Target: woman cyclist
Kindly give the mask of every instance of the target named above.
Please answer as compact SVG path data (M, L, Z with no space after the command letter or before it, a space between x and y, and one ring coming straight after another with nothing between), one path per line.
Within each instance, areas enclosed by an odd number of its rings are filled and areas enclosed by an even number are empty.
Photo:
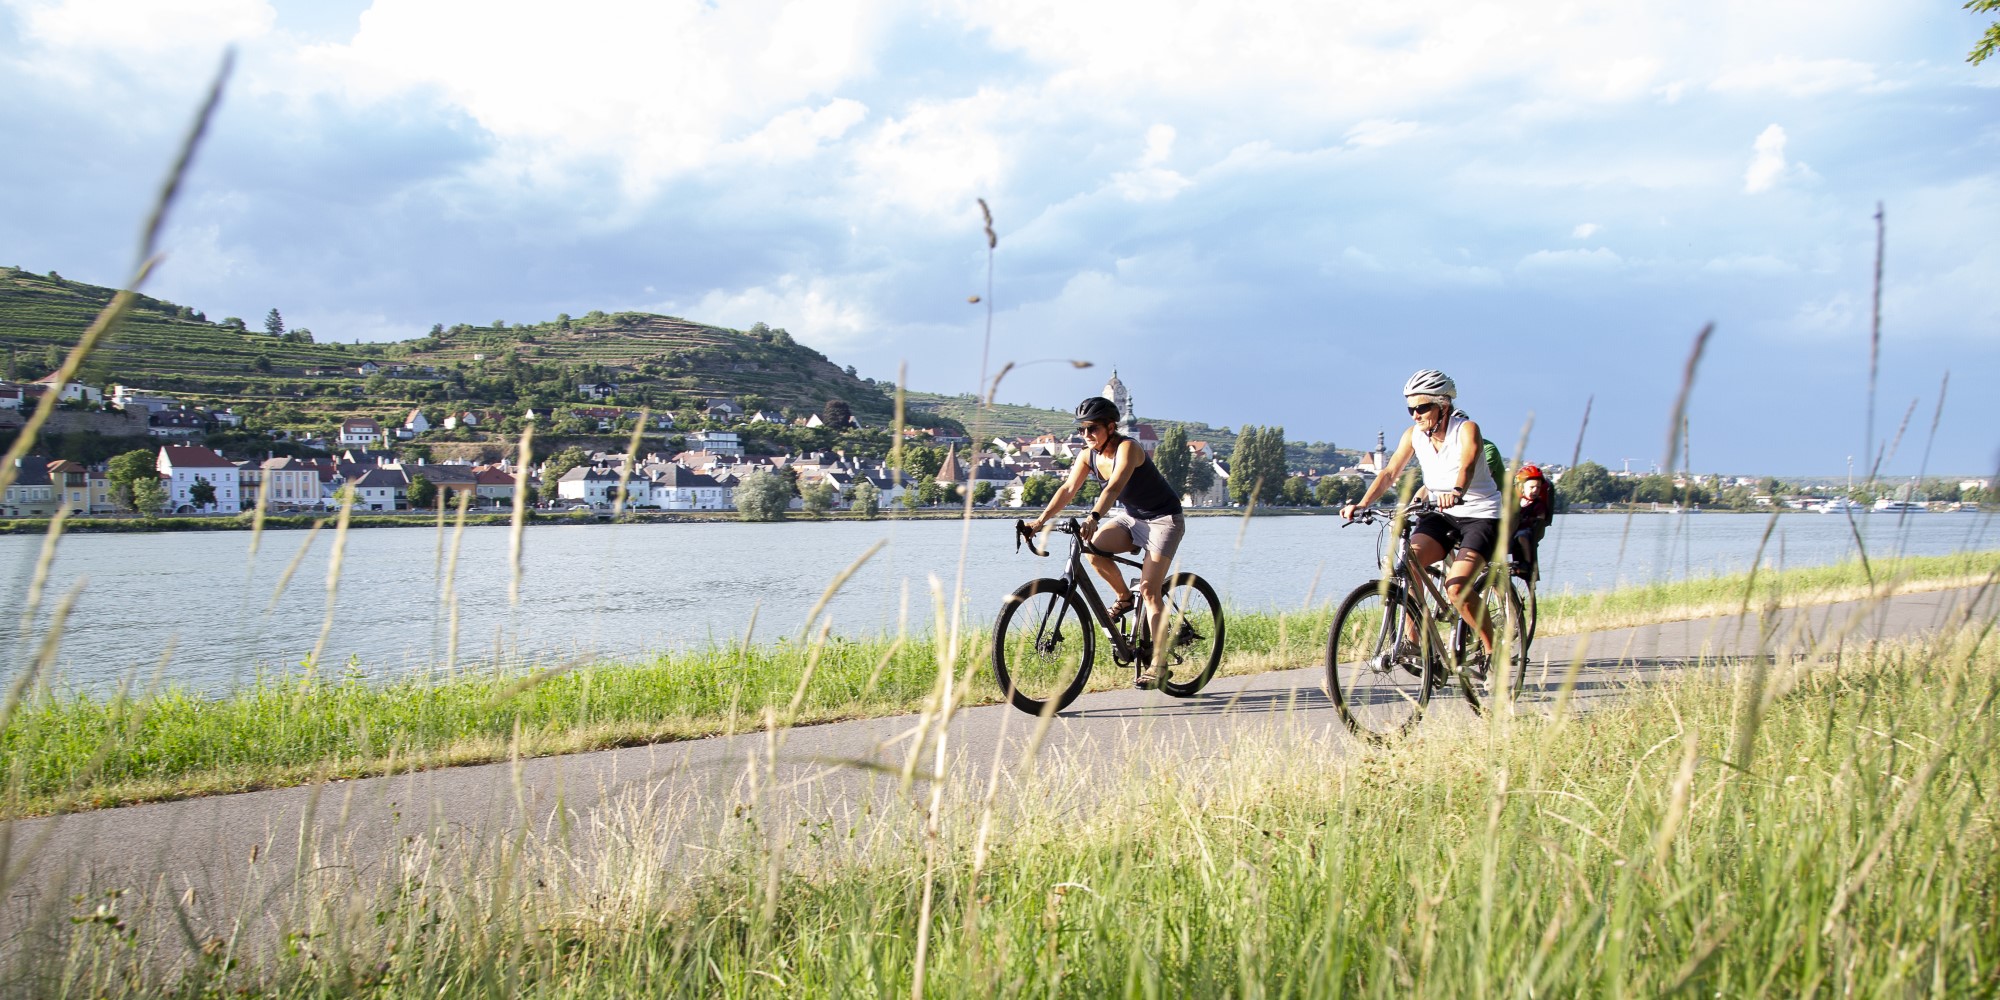
M1164 623L1162 585L1184 532L1185 520L1181 502L1140 444L1116 430L1122 415L1114 403L1102 397L1090 397L1078 405L1074 414L1089 450L1079 457L1041 515L1026 525L1037 532L1068 505L1092 474L1106 483L1085 519L1084 529L1092 547L1112 553L1144 552L1139 596L1146 601L1150 622ZM1132 611L1136 602L1115 560L1091 553L1090 562L1118 598L1108 611L1114 619ZM1153 662L1136 678L1140 689L1154 688L1170 678L1168 666Z
M1414 425L1405 431L1397 448L1358 501L1341 507L1342 517L1351 520L1357 511L1372 504L1397 481L1413 454L1419 463L1424 489L1440 511L1420 516L1411 535L1412 555L1425 566L1452 557L1445 579L1446 595L1478 635L1489 661L1493 645L1492 627L1478 605L1476 579L1498 540L1501 494L1485 456L1480 428L1455 405L1456 387L1452 379L1440 371L1424 369L1412 375L1402 390Z

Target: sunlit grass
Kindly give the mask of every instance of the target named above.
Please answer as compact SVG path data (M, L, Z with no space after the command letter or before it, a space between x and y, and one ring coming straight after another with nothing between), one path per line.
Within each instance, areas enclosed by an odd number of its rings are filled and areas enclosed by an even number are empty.
M255 996L911 995L914 940L927 864L933 871L926 996L1611 996L1988 995L2000 971L2000 856L1990 846L1999 819L2000 731L1992 723L2000 656L1956 639L1805 666L1803 675L1774 679L1762 713L1743 712L1763 673L1697 670L1576 719L1438 726L1391 751L1361 752L1325 727L1258 729L1217 745L1164 746L1127 774L1055 753L1018 779L982 863L976 787L952 786L934 839L915 809L864 814L853 829L795 824L765 801L749 802L705 863L670 860L687 801L613 805L570 834L521 834L511 850L459 852L440 834L410 840L380 878L308 894L290 920L292 947L257 951L243 938L215 937L212 954L245 962L197 961L185 980L146 972L150 948L86 920L47 965L67 996L128 991L180 996L225 985Z

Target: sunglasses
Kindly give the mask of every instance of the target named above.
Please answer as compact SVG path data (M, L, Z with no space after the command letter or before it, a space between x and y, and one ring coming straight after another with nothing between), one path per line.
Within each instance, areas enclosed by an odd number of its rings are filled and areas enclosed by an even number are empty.
M1089 423L1084 423L1077 426L1077 433L1084 434L1103 431L1109 429L1104 425Z
M1427 403L1422 405L1413 407L1406 407L1409 414L1413 416L1424 413L1437 411L1438 407L1437 404Z

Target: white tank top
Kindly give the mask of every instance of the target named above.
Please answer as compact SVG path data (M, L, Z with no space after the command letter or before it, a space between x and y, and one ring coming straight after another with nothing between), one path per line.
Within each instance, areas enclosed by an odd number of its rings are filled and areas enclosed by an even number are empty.
M1425 488L1436 493L1448 492L1456 487L1463 463L1463 426L1468 419L1463 412L1454 410L1446 424L1445 440L1442 446L1434 446L1429 435L1420 430L1412 429L1411 445L1420 467ZM1483 456L1474 456L1471 477L1459 504L1442 512L1457 520L1496 519L1500 517L1500 498L1498 488Z

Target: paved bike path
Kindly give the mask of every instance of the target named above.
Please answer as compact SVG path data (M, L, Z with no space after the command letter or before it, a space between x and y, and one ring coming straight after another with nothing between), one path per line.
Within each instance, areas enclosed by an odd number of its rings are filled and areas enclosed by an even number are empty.
M320 879L336 859L342 877L364 882L405 837L439 829L463 834L459 842L474 850L508 830L589 829L592 820L648 800L681 812L675 835L688 844L712 843L738 804L753 799L752 784L775 777L794 808L838 822L894 793L918 719L905 715L786 730L772 771L769 734L758 733L97 811L0 824L0 864L10 875L0 914L0 942L16 938L36 901L63 907L70 896L121 888L164 893L187 902L197 924L272 905L303 879ZM1974 590L1901 595L1871 608L1849 603L1788 610L1765 622L1755 615L1653 625L1536 641L1528 697L1547 697L1573 662L1582 663L1574 696L1583 706L1704 658L1769 653L1785 660L1830 635L1845 633L1845 646L1933 631L1971 615L1990 620L2000 603L1989 593L1973 605ZM1050 725L1041 752L1114 759L1146 741L1217 741L1248 728L1288 726L1323 737L1339 722L1320 687L1324 670L1317 666L1218 679L1197 699L1176 700L1154 692L1115 690L1085 695ZM1002 704L958 712L948 736L951 764L983 780L998 753L1007 767L1018 761L1036 721ZM1337 749L1350 745L1342 736L1313 744ZM934 751L926 748L919 771L934 767ZM1449 714L1456 699L1440 699L1440 714Z

